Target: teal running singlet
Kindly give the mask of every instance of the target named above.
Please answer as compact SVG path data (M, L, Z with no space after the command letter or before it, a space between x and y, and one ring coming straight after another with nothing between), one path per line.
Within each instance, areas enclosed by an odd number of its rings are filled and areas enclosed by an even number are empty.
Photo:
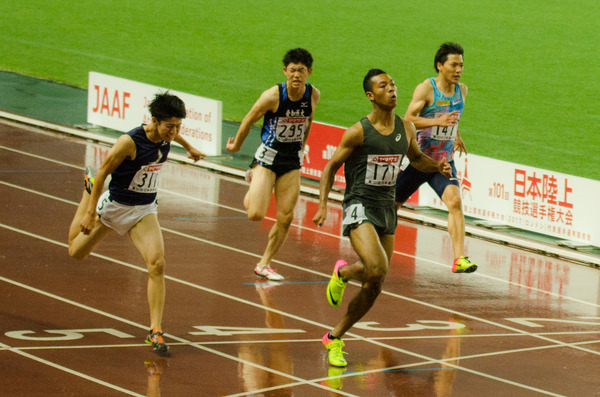
M458 125L449 127L434 126L418 130L417 135L418 144L422 152L430 157L434 160L439 161L445 158L449 161L453 161L454 147L454 142L456 138L458 129ZM449 97L440 92L435 83L435 78L428 78L432 85L434 93L434 102L418 116L426 118L435 118L442 114L448 113L458 110L462 113L464 106L464 101L461 91L460 84L456 84L456 89L454 95Z

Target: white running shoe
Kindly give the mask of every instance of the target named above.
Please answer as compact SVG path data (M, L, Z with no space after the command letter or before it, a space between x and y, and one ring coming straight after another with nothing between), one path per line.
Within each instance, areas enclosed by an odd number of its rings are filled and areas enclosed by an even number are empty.
M269 265L266 265L261 268L260 269L258 264L257 264L254 270L255 274L261 277L267 278L268 280L275 281L279 281L284 279L284 277L279 274L278 274L276 270L271 268Z

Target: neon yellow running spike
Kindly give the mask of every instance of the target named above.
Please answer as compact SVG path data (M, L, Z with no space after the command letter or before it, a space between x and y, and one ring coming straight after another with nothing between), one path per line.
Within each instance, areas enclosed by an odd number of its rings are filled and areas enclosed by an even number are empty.
M347 261L341 259L336 262L334 269L333 274L327 286L326 292L328 301L332 307L339 307L342 301L342 299L347 283L342 280L338 275L338 272L341 267L347 265Z
M84 182L85 190L89 193L87 194L91 194L92 188L95 181L95 169L89 166L85 167L85 178Z
M343 367L347 366L347 362L344 358L343 355L348 353L341 351L344 346L344 342L340 339L329 339L329 332L323 336L322 341L325 346L328 350L328 359L329 363L333 366L339 367Z
M456 259L453 263L452 268L452 272L457 273L471 273L477 270L477 266L476 264L469 261L468 257L462 256L460 258Z

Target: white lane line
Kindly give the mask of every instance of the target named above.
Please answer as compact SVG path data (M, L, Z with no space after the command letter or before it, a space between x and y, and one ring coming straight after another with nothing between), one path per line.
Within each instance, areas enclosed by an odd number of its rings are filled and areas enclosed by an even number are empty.
M144 395L136 393L127 389L118 386L101 380L58 364L41 358L25 352L18 348L12 347L8 345L4 344L0 342L0 347L11 352L57 369L70 374L87 380L101 385L120 392L133 396L144 397Z
M469 275L470 278L477 277L495 281L499 283L526 289L529 290L587 305L600 308L600 303L590 302L553 292L507 280L480 272L476 272ZM239 213L246 214L245 210L209 201L196 197L185 194L159 188L159 192L169 194L201 203L215 206ZM6 149L24 155L56 163L62 165L78 169L83 169L83 167L77 166L15 149L0 145L0 149ZM400 251L394 250L394 254L429 263L448 270L451 266L447 264L405 253ZM77 203L54 196L49 195L6 182L0 181L0 184L4 184L11 187L24 190L34 194L38 194L48 198L77 205ZM314 228L292 223L291 227L338 239L342 239L341 235L330 233ZM300 270L309 271L311 270L276 260L273 260L273 262ZM266 217L264 219L275 222L276 218ZM361 284L350 282L356 286Z
M1 149L24 155L42 160L50 162L64 166L77 169L84 169L84 167L77 166L72 164L57 160L52 159L44 156L37 155L16 149L4 146L5 145L0 145L0 149Z
M501 283L526 289L559 298L568 300L590 306L600 308L599 303L585 301L580 299L544 290L531 286L521 284L492 276L486 275L480 272L475 272L468 277L481 277ZM48 198L77 206L76 202L40 192L6 182L0 180L0 184L17 189L22 190ZM245 213L244 211L233 207L211 202L191 196L174 192L164 191L170 194L207 204L213 205L236 212ZM197 237L193 238L197 240L209 244L251 256L259 259L262 255L251 253L204 239ZM308 269L302 266L298 266L285 262L277 260L273 260L275 263L302 271L325 277L328 279L330 275ZM439 267L449 268L449 266L436 261L408 254L398 251L394 251L395 254L430 263ZM341 236L321 231L317 229L309 228L300 225L292 224L292 226L319 234L338 239L342 238ZM189 235L161 227L163 230L189 238L194 237ZM361 285L355 282L349 282L354 285L359 286ZM264 217L274 222L274 218ZM381 293L387 294L385 290Z
M383 371L410 366L420 366L435 363L443 363L449 361L462 361L477 358L482 358L519 353L562 348L562 346L554 344L547 345L501 350L491 352L437 359L434 363L430 360L379 369L373 371ZM148 347L146 343L130 344L111 344L89 345L76 345L70 346L64 345L42 346L29 346L13 347L0 343L0 351L7 350L32 351L51 350L79 350L117 348L131 348ZM224 341L202 342L183 342L169 343L169 346L185 346L200 345L204 346L213 345L251 345L266 344L319 343L322 339L289 339L287 340L238 340ZM573 342L572 345L583 345L600 344L600 339L587 341ZM373 340L388 340L392 339L399 340L403 338L369 338ZM349 342L362 340L359 338L345 338L344 341ZM460 336L439 336L436 338L460 338ZM428 339L424 338L413 337L416 339Z
M428 363L438 363L476 375L522 388L550 395L557 395L547 391L499 377L450 363L407 350L386 344L348 332L347 335L351 337L414 357L421 359ZM330 326L274 309L215 290L169 276L165 276L166 279L226 298L265 310L271 311L293 319L330 330ZM220 356L238 361L246 361L221 352L170 334L164 335ZM293 379L302 384L329 389L325 386L315 383L259 365L251 363L249 365ZM0 276L0 280L5 281L59 300L69 303L69 300ZM62 243L15 228L0 223L1 227L36 238L62 246L67 246ZM146 272L147 270L113 258L92 253L92 255L114 263L121 264L138 271ZM116 319L120 319L120 317L112 315L76 302L71 303L77 306ZM128 320L123 319L119 320L131 324L136 324L139 328L146 329L143 325L134 323ZM557 341L553 341L565 347L581 348ZM518 333L534 336L524 331L514 329ZM188 237L194 239L193 235ZM593 353L600 354L592 350Z
M295 381L299 384L308 385L331 391L331 389L323 385L311 383L305 379L258 364L206 347L201 344L193 342L166 332L163 336L176 340L182 344L190 346L222 357L231 360L269 372ZM57 295L4 277L0 275L0 280L10 284L30 291L77 307L121 322L147 331L148 327L132 321L72 300ZM130 264L129 267L136 270L145 272L147 271ZM354 395L342 392L341 394L348 396L354 396ZM29 233L23 233L31 237L37 237ZM11 351L18 350L5 345ZM51 240L43 238L40 240L51 242ZM7 228L16 232L19 229ZM120 261L112 260L112 262L121 263ZM1 228L6 226L0 224ZM33 358L37 357L29 355ZM59 243L58 245L64 245Z

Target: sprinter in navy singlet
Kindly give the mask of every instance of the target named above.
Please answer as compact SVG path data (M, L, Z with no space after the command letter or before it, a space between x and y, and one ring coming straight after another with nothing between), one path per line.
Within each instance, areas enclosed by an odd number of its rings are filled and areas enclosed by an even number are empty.
M265 217L271 200L271 195L274 191L277 210L277 219L269 234L267 246L259 262L253 270L257 276L277 281L284 278L269 265L273 257L285 241L293 217L293 213L300 190L300 172L303 156L303 150L310 132L314 110L320 98L320 92L306 81L312 72L313 57L306 49L296 48L287 52L283 60L283 71L287 80L264 91L243 120L235 137L229 138L226 147L229 152L238 152L254 124L264 117L261 133L261 144L256 151L249 173L250 187L243 203L250 220L259 221Z
M311 100L313 88L309 83L305 83L304 94L299 100L292 100L288 93L287 82L278 85L279 97L279 104L276 112L269 110L264 116L264 121L261 133L261 144L255 154L255 162L275 172L278 177L292 170L300 169L302 165L303 149L307 129L310 125L312 111Z
M159 172L168 155L171 141L175 140L189 152L189 157L197 160L204 156L179 135L183 119L186 115L185 105L181 99L168 93L157 94L148 107L152 118L150 124L140 126L119 137L98 170L94 173L88 166L84 192L69 230L69 254L76 259L85 259L112 229L121 235L128 234L145 261L149 275L147 294L150 310L150 330L145 340L158 354L165 354L169 350L162 337L162 320L165 298L165 285L164 272L165 264L163 239L157 217L157 204L156 199ZM106 179L112 175L108 191L102 192Z
M149 140L143 125L132 130L128 134L136 144L136 154L135 159L124 159L123 161L111 175L111 180L109 184L110 199L126 205L138 205L149 204L155 201L157 193L159 172L167 158L170 148L170 142L166 141L153 142Z

